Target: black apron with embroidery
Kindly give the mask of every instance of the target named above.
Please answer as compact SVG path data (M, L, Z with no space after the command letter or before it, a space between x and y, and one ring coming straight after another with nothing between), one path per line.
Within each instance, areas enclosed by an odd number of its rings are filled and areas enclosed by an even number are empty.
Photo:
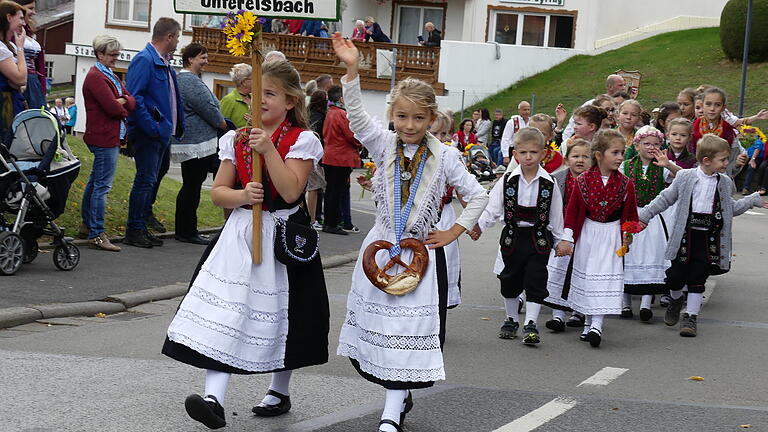
M536 207L524 207L518 205L519 177L508 175L504 180L504 216L505 224L500 238L501 254L508 255L514 253L518 238L518 222L527 222L533 224L532 241L538 254L548 254L553 245L553 237L548 228L549 222L549 214L551 206L554 186L553 182L540 177Z
M711 214L693 212L692 203L690 204L686 226L681 242L676 259L680 264L688 264L691 259L692 249L702 247L702 245L693 245L689 242L692 237L692 230L706 231L705 242L703 246L706 251L707 260L710 266L710 275L720 275L728 272L730 270L723 270L720 266L720 234L724 224L722 210L718 188L716 185L713 205Z

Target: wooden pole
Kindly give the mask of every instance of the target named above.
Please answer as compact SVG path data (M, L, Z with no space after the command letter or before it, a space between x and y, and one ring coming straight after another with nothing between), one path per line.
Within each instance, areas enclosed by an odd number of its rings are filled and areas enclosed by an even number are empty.
M261 113L262 87L262 63L263 59L262 48L262 25L257 21L254 30L256 37L252 44L252 91L251 96L252 122L252 126L256 128L263 128ZM252 260L254 264L260 264L262 260L262 203L252 205ZM262 159L260 154L252 149L252 181L262 183ZM265 190L265 194L270 192Z

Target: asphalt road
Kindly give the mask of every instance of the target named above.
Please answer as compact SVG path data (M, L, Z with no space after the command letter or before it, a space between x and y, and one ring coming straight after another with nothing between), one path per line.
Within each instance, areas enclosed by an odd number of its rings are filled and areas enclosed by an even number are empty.
M765 278L767 212L758 209L738 218L735 229L735 261L731 273L713 278L700 319L698 338L684 339L661 321L662 310L654 308L655 317L648 325L635 320L608 319L601 348L593 349L578 340L576 330L560 334L542 333L543 343L532 349L518 340L504 341L495 336L504 314L492 268L498 227L476 242L462 238L463 305L449 312L445 355L447 378L431 389L414 392L416 406L406 421L406 431L598 431L768 431L768 378L764 372L768 348L768 299ZM182 401L190 393L203 391L203 372L165 358L158 352L179 299L142 305L126 313L103 318L63 318L0 331L0 367L4 372L0 395L0 429L12 431L206 431L186 416ZM286 416L268 419L252 417L249 409L260 400L269 382L269 376L233 377L225 404L229 431L321 431L348 432L375 431L383 401L383 390L359 377L346 359L332 355L328 364L296 372L291 389L293 408ZM331 351L335 350L342 320L352 265L326 270L331 306ZM703 382L688 379L699 375Z

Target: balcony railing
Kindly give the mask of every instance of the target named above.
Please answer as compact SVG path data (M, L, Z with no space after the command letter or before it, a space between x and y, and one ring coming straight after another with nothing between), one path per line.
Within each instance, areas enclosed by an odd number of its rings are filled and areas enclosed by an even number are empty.
M364 89L387 91L391 88L390 78L377 78L377 50L391 51L397 48L396 65L396 80L412 77L418 78L432 85L439 94L444 94L444 85L438 82L440 48L386 43L376 43L354 42L360 53L360 68L361 84ZM345 73L345 67L336 58L330 39L269 33L264 33L263 38L264 52L275 50L283 52L302 75L302 81L307 81L325 73L332 75L337 79ZM242 62L250 63L250 58L231 56L226 47L226 38L220 30L212 28L193 27L193 41L205 45L209 52L209 65L207 70L219 73L227 73L233 64Z

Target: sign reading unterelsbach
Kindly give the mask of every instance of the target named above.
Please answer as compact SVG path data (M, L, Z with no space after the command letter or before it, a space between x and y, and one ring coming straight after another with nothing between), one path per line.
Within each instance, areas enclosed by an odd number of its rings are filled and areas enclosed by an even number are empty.
M243 10L252 12L259 17L293 18L336 21L340 19L340 0L174 0L175 11L178 13L216 15L224 15L231 11Z

